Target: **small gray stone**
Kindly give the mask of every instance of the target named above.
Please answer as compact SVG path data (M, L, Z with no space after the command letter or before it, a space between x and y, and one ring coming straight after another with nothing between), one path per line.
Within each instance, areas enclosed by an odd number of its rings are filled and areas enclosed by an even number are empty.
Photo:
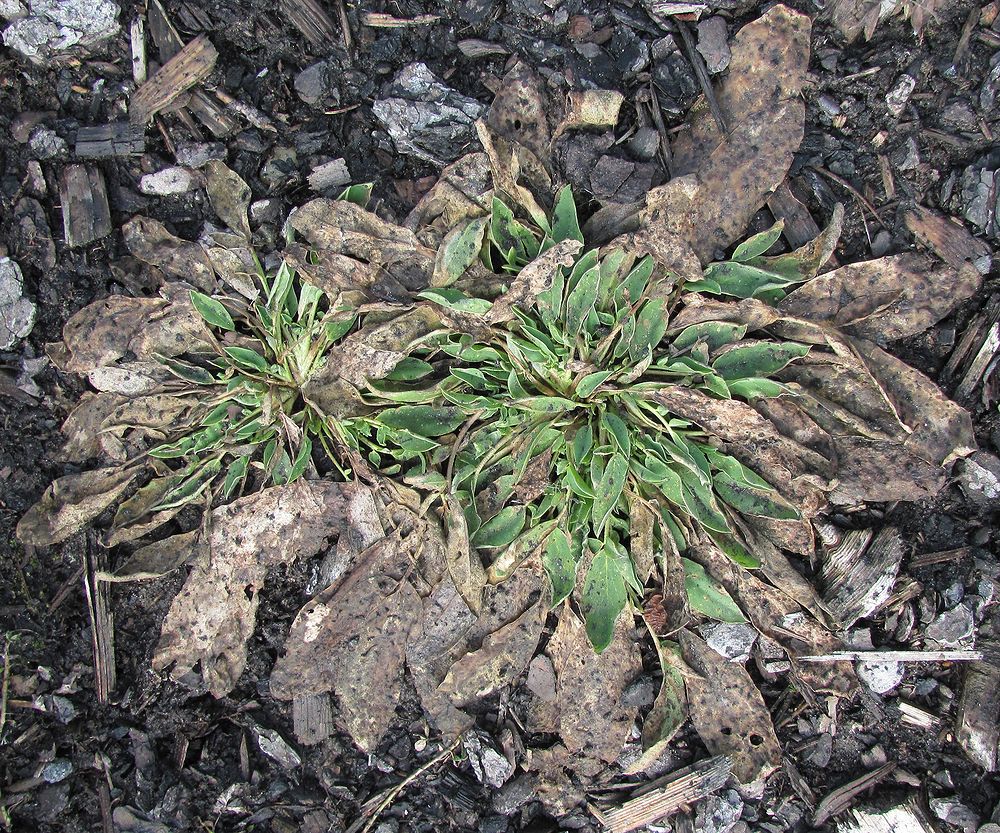
M907 74L903 74L899 78L893 88L886 96L887 109L890 115L894 118L899 118L902 114L907 105L916 85L916 78Z
M352 178L345 159L337 158L314 167L307 178L310 189L317 192L322 193L336 189L341 189L352 182Z
M712 16L698 23L698 33L697 50L704 59L709 72L715 74L721 72L727 68L731 59L731 53L728 41L728 29L725 19L719 16Z
M249 218L255 225L272 224L278 224L281 220L282 207L280 200L273 198L268 198L253 202L249 207Z
M477 779L483 784L499 789L510 779L514 771L514 766L496 747L488 734L477 730L469 730L463 739L463 744L469 759L470 764Z
M72 762L66 759L55 759L43 767L41 774L42 779L51 784L60 782L66 779L73 771L73 766Z
M17 263L6 256L0 259L0 350L7 350L31 332L35 321L36 309L35 304L24 296L23 276Z
M943 646L955 646L965 643L973 634L975 627L974 617L971 609L963 603L941 614L927 626L925 633L927 638Z
M818 96L817 103L822 112L831 119L841 113L841 108L837 101L831 96L827 94Z
M644 162L652 159L655 155L660 146L660 133L652 127L640 127L629 141L628 146L629 153L635 160Z
M300 99L306 104L313 105L319 102L326 96L330 89L329 78L329 64L325 61L321 61L308 67L296 75L294 82L294 88Z
M987 508L994 505L1000 497L1000 459L990 453L980 451L961 461L957 467L958 473L958 483L966 498L980 506Z
M694 828L697 833L728 833L741 816L743 808L743 802L736 790L727 790L723 795L718 794L710 795L698 804L695 811Z
M555 689L556 683L554 668L551 660L545 654L539 654L532 659L529 665L526 684L528 689L540 699L546 702L555 701L556 693Z
M872 241L871 250L873 258L880 258L887 254L892 244L892 235L887 231L883 229L877 233Z
M277 731L260 727L256 725L251 725L251 730L262 753L278 763L283 769L295 769L301 765L301 759L297 752L285 741Z
M3 38L6 45L37 64L43 64L54 55L75 47L88 48L115 35L119 29L118 18L120 7L110 0L30 0L28 15L11 23L3 32Z
M751 650L758 636L757 631L750 625L743 623L713 623L700 626L699 631L709 646L718 653L732 662L744 662L749 658Z
M186 193L194 187L194 179L190 171L183 167L176 166L164 169L160 171L142 176L139 185L141 193L154 196L171 196Z
M656 687L651 679L647 677L640 677L628 686L622 694L622 705L631 708L640 708L652 705L655 699L656 693Z
M28 144L30 152L38 159L45 160L66 157L68 150L68 143L50 128L44 125L39 125L31 133Z
M931 810L938 818L950 824L961 828L968 833L974 833L979 825L979 816L966 805L960 802L955 796L934 798L930 799L929 804Z
M534 777L526 772L516 778L507 782L493 797L493 810L501 815L510 816L517 812L522 806L535 797L537 785Z
M212 160L224 161L227 153L226 148L222 143L186 143L177 146L175 157L178 164L188 168L200 168Z
M0 18L10 21L20 19L27 16L27 10L20 0L0 0Z
M901 663L893 661L884 662L866 661L856 662L856 670L859 678L876 694L884 694L895 688L902 681L904 670Z

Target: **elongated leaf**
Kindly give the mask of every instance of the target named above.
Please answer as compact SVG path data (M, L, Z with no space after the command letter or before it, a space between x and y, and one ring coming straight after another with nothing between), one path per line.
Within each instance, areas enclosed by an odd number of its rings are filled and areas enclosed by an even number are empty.
M678 351L687 349L699 341L704 341L710 352L714 351L723 346L738 341L744 337L747 331L747 326L742 324L716 321L706 321L686 327L671 343L671 347Z
M584 240L578 221L576 206L571 187L567 185L562 188L557 196L553 210L552 229L552 239L556 244L565 240L575 240L583 244Z
M587 635L596 652L600 653L611 644L614 635L615 623L628 602L626 587L615 556L605 546L595 555L587 572L580 601L580 607L584 617Z
M791 342L774 343L770 342L759 342L752 344L735 347L722 354L713 363L713 367L726 381L755 377L767 377L772 375L795 359L807 355L810 346Z
M691 608L704 615L722 622L741 623L746 621L742 611L722 585L709 575L702 565L682 557L685 573L685 587Z
M505 548L490 566L487 572L487 577L490 584L496 584L510 578L515 569L542 547L548 536L554 529L558 521L554 519L534 526L522 532Z
M600 274L599 267L594 267L585 272L567 299L566 318L566 331L571 339L575 339L589 314L594 308L599 290Z
M637 361L655 348L663 337L667 327L667 317L664 299L654 299L644 304L636 319L636 326L629 345L629 353L633 361Z
M573 556L570 538L563 529L555 529L549 537L543 559L543 565L551 581L553 593L552 606L555 607L571 594L575 585L577 563Z
M477 260L482 247L489 221L488 217L481 217L471 220L457 227L446 235L436 256L431 285L437 287L449 286L459 279Z
M233 331L235 326L231 315L221 303L213 298L195 290L191 290L189 294L193 305L197 311L206 322L212 325L228 331Z
M576 386L576 396L580 399L586 399L612 375L614 371L598 371L584 376Z
M458 428L466 418L458 407L436 407L428 405L405 405L381 412L377 417L378 421L391 428L402 428L424 437L436 437L450 433Z
M450 287L429 288L417 294L420 297L450 309L454 309L458 311L480 315L484 314L490 310L492 303L484 299L470 297L458 290Z
M774 380L755 377L749 377L744 379L732 380L727 383L731 394L748 400L762 398L772 398L789 393L788 386Z
M784 220L779 220L769 229L752 236L737 246L732 255L732 260L741 262L745 262L766 253L777 241L784 229Z
M800 518L799 512L773 490L766 490L736 481L724 472L718 472L714 479L714 486L717 493L727 504L746 514L773 518L781 520L796 520Z
M600 480L595 483L596 491L592 513L593 523L595 534L600 535L609 516L620 498L628 471L628 459L622 453L615 453L606 467Z
M260 372L267 372L269 365L267 360L261 355L255 351L247 348L232 346L223 347L224 352L239 365Z
M478 554L471 549L466 518L459 500L453 494L445 498L445 515L447 535L446 544L446 552L448 571L459 593L473 612L478 614L481 608L483 591L486 580L485 570Z
M506 506L497 515L482 525L472 537L472 543L478 547L503 547L508 545L516 538L523 528L526 520L526 510L524 506Z

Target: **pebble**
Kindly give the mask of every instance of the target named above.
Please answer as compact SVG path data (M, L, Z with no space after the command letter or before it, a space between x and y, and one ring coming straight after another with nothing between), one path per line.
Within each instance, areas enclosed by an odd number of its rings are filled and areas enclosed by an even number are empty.
M513 815L517 811L535 796L537 785L534 777L526 772L514 779L509 781L494 795L492 805L494 811L505 816Z
M52 784L60 782L66 779L73 771L73 766L72 762L66 759L55 759L44 766L41 772L41 778L48 783Z
M979 816L966 805L959 801L954 797L939 797L930 799L929 804L931 810L941 820L961 828L968 833L974 833L979 825Z
M758 636L757 631L750 625L743 623L713 623L699 626L699 632L711 648L724 657L733 662L743 663L749 659L750 652Z
M973 634L975 627L974 617L971 609L963 603L941 614L928 625L925 632L927 639L932 640L942 646L955 646L963 643Z
M627 147L632 158L638 161L649 161L654 157L660 146L660 133L652 127L640 127L629 141Z
M902 664L894 661L886 662L862 661L855 664L858 676L869 688L873 692L877 694L884 694L895 688L902 680L904 672Z
M329 72L329 64L325 61L321 61L308 67L297 74L293 83L296 93L303 102L309 105L314 105L321 101L330 91Z
M32 301L24 296L24 286L22 273L19 264L7 257L1 257L0 262L0 350L7 350L30 333L34 325L36 313L36 306Z
M497 749L489 735L482 731L471 730L464 736L463 745L476 778L483 784L499 789L510 779L514 771L514 765Z
M222 143L191 143L181 144L177 146L175 157L178 164L188 168L200 168L212 160L225 161L227 153L226 148Z
M905 109L916 86L916 80L913 76L906 74L901 75L892 89L886 96L886 103L889 114L894 118L899 118Z
M250 727L256 739L262 753L276 762L284 769L297 769L301 764L301 758L298 754L281 736L277 731L254 725Z
M16 20L27 16L27 10L23 4L18 0L0 0L0 18L8 20Z
M28 143L30 151L37 159L44 160L59 158L65 156L68 151L68 143L50 128L44 125L39 125L32 131Z
M643 676L636 680L626 688L622 695L622 705L629 707L635 707L640 708L652 705L656 695L656 687L651 679Z
M528 689L540 699L546 702L555 701L556 693L555 689L556 683L554 668L551 660L545 654L539 654L532 659L529 665L526 683Z
M980 451L961 461L958 467L958 484L968 500L985 508L993 506L1000 497L1000 459L990 453Z
M725 19L719 16L712 16L698 23L698 31L697 50L704 58L708 71L713 74L720 73L728 67L731 60L731 53L728 41L728 29Z
M890 233L883 229L878 232L872 241L871 247L872 257L877 259L882 257L887 254L892 244L892 238Z
M190 171L183 167L175 166L142 176L139 185L140 192L146 195L157 196L171 196L186 193L194 188L194 179Z
M119 30L118 16L121 10L118 4L107 0L30 0L28 15L14 21L3 31L3 39L6 45L37 64L43 64L57 54L75 47L90 47L115 35Z
M713 794L708 796L696 806L694 825L695 833L728 833L740 818L743 808L743 802L736 790L729 790L722 794Z

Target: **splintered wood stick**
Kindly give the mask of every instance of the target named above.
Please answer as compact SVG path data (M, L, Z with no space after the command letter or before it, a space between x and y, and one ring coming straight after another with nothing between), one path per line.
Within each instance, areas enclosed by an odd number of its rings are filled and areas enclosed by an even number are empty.
M820 655L814 655L797 657L798 661L813 662L830 662L853 661L880 662L937 662L980 661L983 657L983 652L976 650L927 651L891 650L877 651L853 651L849 650Z
M718 756L694 764L647 786L646 791L615 809L603 811L591 805L587 805L594 816L613 833L629 833L692 804L723 787L730 774L733 762L726 756Z
M132 95L129 106L131 123L142 126L157 113L165 108L194 86L207 78L214 69L219 53L205 35L200 35L185 46Z

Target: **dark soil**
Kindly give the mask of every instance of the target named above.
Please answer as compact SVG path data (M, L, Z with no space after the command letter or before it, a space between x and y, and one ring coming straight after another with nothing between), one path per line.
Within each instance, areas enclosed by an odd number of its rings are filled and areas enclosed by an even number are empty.
M12 830L94 831L111 822L108 808L128 805L159 823L125 830L199 830L340 831L359 817L362 803L415 770L436 752L415 696L404 697L397 727L369 759L340 734L313 748L294 745L289 704L270 699L266 680L296 612L310 595L314 564L307 563L272 576L264 592L247 670L229 698L198 697L149 670L162 616L182 577L114 587L113 596L118 684L108 706L95 699L90 623L80 574L90 545L85 535L49 550L24 550L13 537L14 524L53 479L71 470L60 460L60 425L85 385L46 366L35 374L40 397L13 386L25 362L42 356L72 312L107 294L130 291L111 265L127 255L118 228L136 212L161 219L179 236L195 240L211 214L202 190L177 197L145 197L138 192L139 176L175 163L161 132L147 130L145 155L99 161L108 185L114 234L85 248L64 246L58 184L78 127L115 121L131 76L127 30L141 4L126 0L121 18L126 28L92 56L39 68L0 47L0 251L19 262L39 316L30 336L0 357L6 382L0 389L0 606L7 657L5 722L0 737L0 805ZM422 61L457 90L488 104L506 59L464 57L456 43L473 38L502 44L537 68L626 93L619 136L635 126L632 101L652 70L662 95L678 108L666 128L679 126L697 91L691 70L629 69L633 49L662 35L638 3L595 0L364 4L401 18L440 13L438 23L395 29L366 28L350 10L355 50L349 55L339 41L314 51L272 1L221 0L199 4L168 0L165 5L185 40L205 30L221 55L211 82L271 117L276 133L242 122L227 138L227 163L250 183L255 199L277 198L281 216L311 196L304 179L316 163L344 156L355 182L373 181L375 210L399 220L436 177L437 168L397 153L370 108L382 85L410 61ZM848 220L838 256L844 263L913 247L896 210L916 202L958 216L962 209L953 178L991 147L989 125L1000 127L995 110L970 131L942 118L947 104L968 103L974 110L993 47L973 36L967 62L956 73L951 63L970 5L960 2L928 25L920 39L899 20L882 24L871 42L849 46L821 19L814 26L806 137L792 170L794 184L821 226L837 201L846 203ZM917 665L892 696L865 695L828 716L826 700L806 701L781 678L761 681L784 748L816 799L889 759L910 777L886 781L874 792L876 805L889 806L916 786L923 797L954 796L985 822L996 817L1000 781L970 763L952 735L962 671L957 665ZM897 524L915 554L965 548L959 559L907 571L922 587L913 603L918 628L976 580L976 558L988 559L998 543L994 512L968 503L955 484L932 503L876 507L836 520L847 525ZM530 799L518 806L510 785L499 797L477 782L467 761L440 765L399 795L375 825L378 831L596 829L592 817L581 812L557 825ZM963 329L1000 288L994 273L979 295L928 332L890 349L936 379ZM810 830L809 799L778 774L761 800L744 803L742 821L753 831ZM28 183L32 146L15 138L22 114L36 112L70 149L40 162L46 189ZM318 105L305 105L294 92L297 73L327 56L335 62L329 88ZM44 241L31 238L15 206L24 195L39 199L55 244L55 267L46 262ZM288 769L261 753L254 738L258 727L275 729L302 754L302 766ZM970 402L980 448L997 452L1000 427L995 407L984 407L978 387ZM899 120L887 114L885 97L905 71L917 78L915 93ZM941 718L938 728L926 732L901 723L901 698ZM693 732L675 741L668 770L705 755ZM720 2L733 31L761 12L752 2ZM482 728L499 737L507 700L483 710ZM852 194L822 171L848 181L878 209L878 218L864 212ZM172 141L212 140L191 135L176 117L163 118ZM876 644L897 645L884 619L869 623ZM995 638L999 620L989 610L979 629L980 641ZM596 31L586 51L570 38L588 27ZM292 148L296 154L275 173L276 148ZM887 161L896 193L887 195L880 158ZM262 228L256 242L264 249L273 244L273 229ZM802 0L792 4L813 15L817 8Z

